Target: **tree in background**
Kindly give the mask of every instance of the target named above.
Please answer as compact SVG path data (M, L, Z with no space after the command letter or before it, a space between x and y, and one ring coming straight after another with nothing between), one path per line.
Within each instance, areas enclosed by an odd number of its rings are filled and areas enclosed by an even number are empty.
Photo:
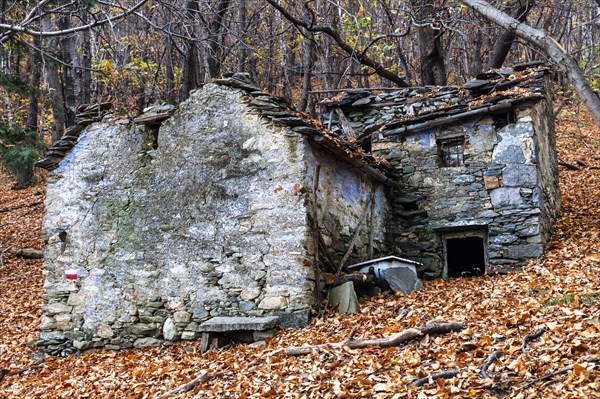
M36 89L24 97L0 87L0 117L4 120L44 134L47 141L55 141L75 120L76 108L80 103L113 101L115 112L134 116L155 101L180 102L205 82L228 72L247 71L260 86L297 104L299 109L315 113L318 96L335 94L335 90L361 87L460 84L488 68L537 59L554 62L564 67L556 72L557 83L566 85L562 75L574 77L572 71L581 70L578 78L572 80L578 92L587 83L588 98L600 83L600 0L491 0L488 9L501 10L520 24L499 25L469 8L482 1L435 0L102 0L0 0L0 75L21 77L26 84ZM518 32L524 25L536 29L553 39L546 49ZM556 58L557 53L571 58Z

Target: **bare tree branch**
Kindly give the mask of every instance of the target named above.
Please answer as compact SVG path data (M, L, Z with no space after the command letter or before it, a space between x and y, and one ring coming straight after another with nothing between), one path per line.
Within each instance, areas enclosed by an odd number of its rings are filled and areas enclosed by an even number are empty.
M324 33L333 39L341 49L354 58L362 64L374 69L378 75L391 81L401 87L408 87L409 85L405 81L395 74L386 69L384 66L372 59L362 52L357 53L354 48L343 39L339 32L330 26L324 25L316 25L312 22L308 22L298 18L293 15L275 0L265 0L276 9L289 21L295 25L303 28L311 32L319 32Z
M14 33L24 33L32 36L45 37L55 37L65 35L90 29L104 24L113 22L134 13L144 5L149 0L142 0L135 5L135 6L116 15L92 22L88 24L67 29L52 31L38 31L30 29L26 27L31 21L30 19L25 25L24 21L16 25L0 23L0 29L4 29ZM0 44L5 42L11 37L5 34L0 37Z

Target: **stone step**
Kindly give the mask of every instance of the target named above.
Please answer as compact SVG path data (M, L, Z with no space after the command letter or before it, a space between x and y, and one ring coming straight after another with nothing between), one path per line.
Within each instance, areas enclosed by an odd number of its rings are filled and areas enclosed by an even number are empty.
M275 316L270 316L268 317L214 317L199 325L197 331L200 332L221 332L244 331L262 331L274 328L275 326L279 325L279 317Z

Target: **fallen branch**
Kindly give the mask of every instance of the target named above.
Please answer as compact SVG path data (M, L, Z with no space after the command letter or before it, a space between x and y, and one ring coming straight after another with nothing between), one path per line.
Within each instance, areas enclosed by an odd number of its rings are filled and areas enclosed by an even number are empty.
M29 259L40 259L44 258L43 250L31 248L26 248L18 249L10 247L3 251L2 252L10 253L22 258Z
M544 375L541 377L531 380L527 384L523 385L520 389L525 389L529 388L539 382L548 380L558 375L566 373L574 369L574 365L568 366ZM584 360L587 362L600 363L600 358L592 358Z
M480 368L480 375L484 378L490 378L490 377L487 373L487 371L491 364L500 357L503 353L497 350L495 350L485 359Z
M202 382L207 381L213 377L213 375L208 373L209 372L204 372L204 373L185 384L178 387L161 395L157 395L152 399L164 399L172 395L175 395L190 391L198 386Z
M36 206L44 203L42 202L44 201L38 201L28 204L20 205L6 208L2 209L0 209L0 213L10 212L11 211L24 208Z
M32 365L12 372L7 369L0 369L0 383L5 377L10 376L19 375L31 370L39 369L41 368L40 364L44 362L45 359L39 359L32 363Z
M421 338L427 335L434 334L443 334L456 331L460 331L464 328L464 324L457 322L443 322L429 324L416 328L411 328L387 337L377 339L357 340L353 338L353 334L341 342L330 343L317 345L309 345L284 348L276 350L267 355L270 356L280 354L296 356L309 354L314 351L318 351L322 349L332 349L346 347L356 349L375 346L384 347L393 347L414 339Z
M558 159L558 164L565 167L570 170L577 171L581 169L581 168L575 165L559 160Z
M523 339L521 347L522 354L526 354L526 345L530 342L534 341L540 337L545 333L546 329L542 327L537 331L535 333L527 334Z
M419 387L428 383L432 383L436 381L436 380L440 378L447 379L456 377L460 372L462 370L448 370L446 371L438 372L419 379L409 384L411 386Z
M363 224L365 223L367 215L369 214L371 204L375 198L373 194L369 199L369 200L366 206L359 222L356 228L353 236L347 250L342 259L339 265L337 270L336 275L339 275L342 269L353 251L361 230Z

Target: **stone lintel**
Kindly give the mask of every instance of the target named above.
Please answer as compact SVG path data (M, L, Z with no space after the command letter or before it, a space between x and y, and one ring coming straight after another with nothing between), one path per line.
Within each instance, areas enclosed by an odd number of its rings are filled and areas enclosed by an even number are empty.
M279 324L279 317L275 316L271 316L267 317L214 317L206 321L198 326L198 332L220 332L243 331L261 331L273 328Z

